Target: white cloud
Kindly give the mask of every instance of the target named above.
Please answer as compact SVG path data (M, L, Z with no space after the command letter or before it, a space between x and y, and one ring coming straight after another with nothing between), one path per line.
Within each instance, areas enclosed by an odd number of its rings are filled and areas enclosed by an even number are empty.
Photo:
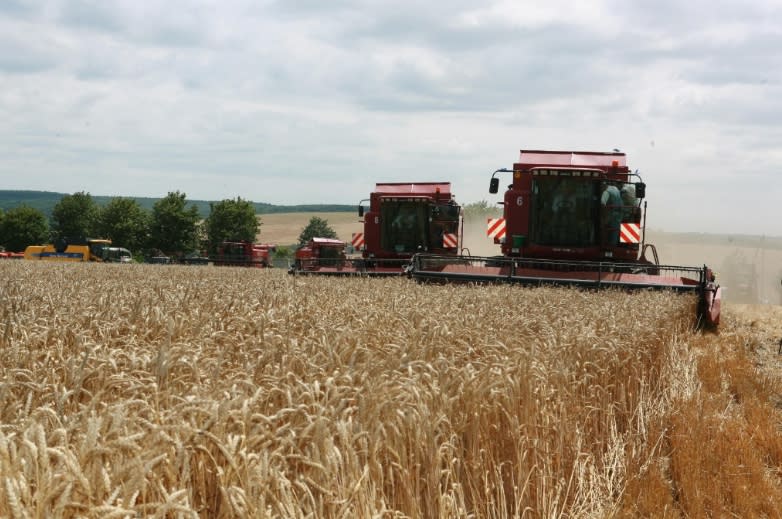
M367 196L376 181L450 180L459 201L490 199L486 188L491 170L512 165L521 148L624 150L649 185L650 225L675 230L781 234L777 171L781 169L782 72L778 3L757 1L742 4L668 1L642 5L623 2L442 2L380 1L112 2L54 0L42 3L4 2L0 9L0 174L5 188L90 192L96 195L160 196L177 189L196 199L246 198L267 203L353 203Z

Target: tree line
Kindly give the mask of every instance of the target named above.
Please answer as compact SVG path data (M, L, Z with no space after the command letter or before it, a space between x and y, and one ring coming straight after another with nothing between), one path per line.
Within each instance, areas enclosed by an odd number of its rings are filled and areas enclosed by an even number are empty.
M6 211L23 204L41 210L47 217L51 216L53 208L65 194L51 191L7 190L0 189L0 210ZM290 205L278 205L262 202L251 202L257 215L280 213L319 213L342 212L354 210L355 206L351 204L312 204ZM188 198L188 204L196 206L202 219L209 215L210 208L210 201ZM150 211L159 197L131 197L144 209ZM93 200L100 206L106 205L115 197L111 196L92 195Z
M52 243L59 240L74 242L97 237L110 239L114 245L127 248L136 256L150 256L162 254L173 257L182 257L192 254L214 254L222 241L245 241L254 242L262 224L256 216L254 204L240 197L210 203L210 214L202 220L198 207L188 203L185 193L176 191L155 202L151 210L144 209L134 198L115 197L104 205L99 205L89 193L83 192L63 196L54 207L50 219L39 210L24 204L0 213L0 246L9 251L22 251L29 245ZM299 238L301 244L313 236L337 237L326 221L314 216Z

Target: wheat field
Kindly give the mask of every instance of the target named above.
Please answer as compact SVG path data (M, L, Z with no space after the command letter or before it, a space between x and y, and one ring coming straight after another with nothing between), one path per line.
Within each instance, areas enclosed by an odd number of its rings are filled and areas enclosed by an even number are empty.
M70 264L6 261L0 269L0 517L237 517L324 518L689 517L724 516L781 517L776 505L782 501L782 440L778 407L780 389L770 354L764 368L756 365L757 352L768 352L770 339L751 318L723 316L724 328L717 334L693 332L694 299L667 293L580 292L574 289L419 285L405 279L292 277L280 270L146 265Z

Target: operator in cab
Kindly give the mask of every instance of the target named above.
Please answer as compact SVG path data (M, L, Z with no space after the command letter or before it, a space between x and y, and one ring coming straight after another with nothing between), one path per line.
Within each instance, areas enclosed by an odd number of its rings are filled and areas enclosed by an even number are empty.
M623 202L621 194L618 188L614 185L604 181L601 185L602 194L600 199L601 205L601 219L604 241L605 246L614 246L618 244L619 240L620 225L622 220L622 212Z

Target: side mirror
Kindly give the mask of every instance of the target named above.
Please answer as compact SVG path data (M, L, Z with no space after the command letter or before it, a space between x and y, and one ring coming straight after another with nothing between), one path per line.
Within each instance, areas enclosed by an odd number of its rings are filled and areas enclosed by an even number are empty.
M492 177L490 181L489 194L494 194L498 193L499 183L499 178L493 177Z
M641 199L645 197L645 190L646 186L645 183L641 182L637 182L635 185L635 195L637 199Z
M359 205L358 208L358 215L359 217L363 217L364 213L364 207L361 205Z

